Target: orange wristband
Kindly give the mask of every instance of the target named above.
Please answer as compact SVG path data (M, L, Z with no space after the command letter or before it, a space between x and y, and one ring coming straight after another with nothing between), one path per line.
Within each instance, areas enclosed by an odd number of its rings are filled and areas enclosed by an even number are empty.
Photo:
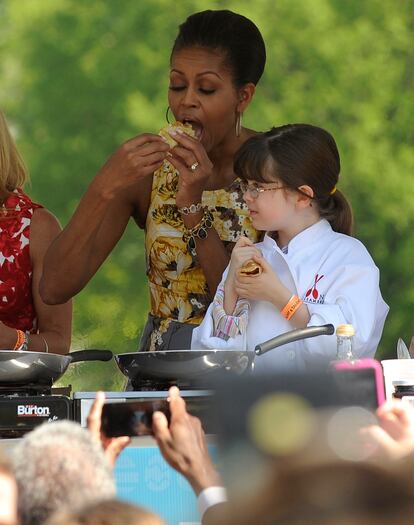
M285 306L281 311L282 316L286 318L288 320L290 320L303 303L303 302L297 295L293 295Z
M17 334L17 339L13 350L18 350L22 345L25 341L25 334L24 332L20 330L16 330Z

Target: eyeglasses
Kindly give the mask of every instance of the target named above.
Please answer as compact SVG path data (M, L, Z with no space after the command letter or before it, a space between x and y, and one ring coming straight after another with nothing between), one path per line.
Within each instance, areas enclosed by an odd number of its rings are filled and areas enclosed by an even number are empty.
M256 199L259 197L260 193L262 193L266 191L275 191L281 189L287 188L287 186L280 186L269 188L264 188L254 185L250 185L246 182L241 180L240 184L240 188L243 194L249 192L250 195L252 199Z

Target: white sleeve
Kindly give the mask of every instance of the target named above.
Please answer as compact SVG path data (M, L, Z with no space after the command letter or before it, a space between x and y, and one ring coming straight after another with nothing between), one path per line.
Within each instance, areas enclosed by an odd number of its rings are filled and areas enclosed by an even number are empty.
M309 326L331 323L336 327L340 324L352 324L355 329L353 352L355 357L373 357L381 337L385 319L389 309L382 298L379 287L379 272L376 266L368 266L348 265L331 274L331 281L325 289L324 301L322 304L305 302L310 314ZM314 362L319 359L329 361L336 358L336 335L331 336L323 336L304 340L304 359Z
M209 508L213 506L227 501L227 493L225 487L214 486L213 487L209 487L200 492L197 500L197 504L200 516L202 518L204 514Z
M210 349L233 350L246 350L247 346L247 335L246 330L244 333L232 338L225 340L214 335L214 321L213 314L214 300L209 306L202 323L192 331L191 349ZM223 286L228 273L229 265L225 270L218 288Z
M246 350L246 332L235 337L225 340L214 335L214 324L212 311L213 307L213 303L211 303L201 324L192 331L191 349L211 349L234 350Z

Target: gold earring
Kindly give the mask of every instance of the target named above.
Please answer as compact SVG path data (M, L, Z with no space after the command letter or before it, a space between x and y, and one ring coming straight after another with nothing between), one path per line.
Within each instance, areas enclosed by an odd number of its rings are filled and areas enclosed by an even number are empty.
M242 112L238 112L236 117L235 126L235 131L236 137L239 137L241 133Z
M170 106L167 106L167 108L165 116L167 123L170 124L169 116Z

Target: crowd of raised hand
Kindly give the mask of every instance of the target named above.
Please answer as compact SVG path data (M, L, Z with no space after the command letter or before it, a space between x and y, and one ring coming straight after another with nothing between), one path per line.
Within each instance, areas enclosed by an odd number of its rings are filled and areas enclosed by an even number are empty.
M209 454L201 421L187 412L185 402L174 386L169 393L171 418L169 425L164 413L156 412L153 418L154 437L165 460L188 480L198 499L202 524L248 524L256 516L255 523L306 523L307 512L313 511L314 523L353 524L386 523L392 514L402 523L408 523L414 509L414 481L412 474L414 463L414 415L408 404L400 401L387 402L377 410L377 424L361 429L361 446L368 451L363 461L347 461L339 458L315 459L310 462L292 458L269 461L269 475L260 490L254 490L242 501L226 497L221 477ZM81 428L79 424L67 421L44 424L29 433L14 447L10 459L3 454L0 458L0 525L7 525L128 525L161 525L163 520L151 512L116 499L116 488L112 470L118 456L131 440L127 437L107 438L101 434L101 412L106 396L99 392L88 419L88 429Z

